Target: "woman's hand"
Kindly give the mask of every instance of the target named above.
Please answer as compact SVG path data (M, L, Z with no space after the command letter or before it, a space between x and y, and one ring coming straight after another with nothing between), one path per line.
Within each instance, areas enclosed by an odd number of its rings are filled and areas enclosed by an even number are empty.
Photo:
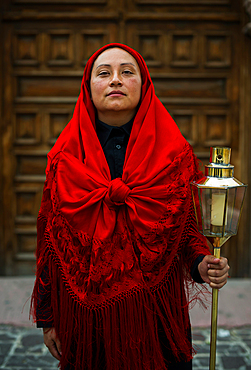
M54 327L50 328L43 328L44 343L49 350L52 355L53 356L58 360L60 361L61 357L61 344L58 338Z
M227 283L229 267L227 258L221 257L220 259L215 257L211 255L207 255L198 266L198 270L203 280L210 285L211 289L212 288L220 289L221 288Z

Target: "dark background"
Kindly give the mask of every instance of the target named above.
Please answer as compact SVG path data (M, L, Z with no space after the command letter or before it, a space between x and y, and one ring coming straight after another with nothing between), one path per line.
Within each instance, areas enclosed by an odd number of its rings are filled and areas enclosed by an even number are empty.
M70 118L79 92L84 66L90 55L103 45L112 42L123 42L139 51L147 62L158 96L176 121L182 133L193 146L195 152L203 164L208 163L210 146L230 146L232 150L231 163L235 165L235 177L251 186L251 155L250 151L251 135L251 46L250 30L251 5L249 0L244 3L240 0L92 0L1 0L1 80L0 99L1 105L0 138L0 214L0 275L27 275L34 274L36 234L36 219L40 204L47 153ZM232 277L251 277L251 254L250 191L248 189L238 235L222 246L222 255L229 257Z

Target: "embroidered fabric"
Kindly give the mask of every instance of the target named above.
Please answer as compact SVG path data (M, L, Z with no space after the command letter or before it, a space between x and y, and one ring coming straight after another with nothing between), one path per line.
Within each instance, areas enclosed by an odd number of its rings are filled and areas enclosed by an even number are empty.
M178 171L182 175L176 187L173 178L175 174L175 164L174 162L169 187L176 196L176 201L171 200L164 214L146 235L140 235L125 221L120 232L114 232L112 240L104 241L90 238L87 234L73 228L60 211L57 190L56 174L58 161L56 161L45 185L44 195L38 221L39 229L43 223L41 247L38 251L38 276L49 261L50 279L49 283L52 291L52 307L54 323L62 337L64 358L61 362L66 364L74 359L75 353L82 353L81 362L89 361L93 369L93 362L90 358L91 337L107 339L111 344L114 339L106 326L112 327L111 316L115 315L112 320L118 319L118 314L124 315L129 321L130 331L132 327L139 325L139 330L128 338L134 341L142 341L148 331L154 331L154 355L151 351L147 354L143 351L147 364L143 361L138 369L151 369L154 362L155 369L166 369L164 363L160 366L153 358L161 358L156 329L156 318L160 317L170 344L171 350L180 360L184 357L189 360L192 355L190 342L186 338L185 333L190 325L187 310L188 302L182 285L186 272L190 270L193 261L201 254L207 254L208 250L203 236L198 233L196 226L188 181L183 182L182 177L187 178L191 172L191 151L188 146L183 154L184 170L180 166ZM112 353L108 356L111 349L107 347L105 352L111 361L111 369L121 368L115 363L121 358ZM121 332L128 337L128 328L123 328L120 321L116 323L120 329L119 342L113 346L122 349ZM92 321L100 323L100 327L89 328L89 339L87 333L81 337L81 332ZM73 334L69 335L73 328L75 332L80 331L76 342ZM135 309L139 317L135 322ZM65 332L69 333L67 341L65 336ZM74 342L74 347L68 344ZM184 164L186 158L188 163ZM61 318L66 316L67 320Z

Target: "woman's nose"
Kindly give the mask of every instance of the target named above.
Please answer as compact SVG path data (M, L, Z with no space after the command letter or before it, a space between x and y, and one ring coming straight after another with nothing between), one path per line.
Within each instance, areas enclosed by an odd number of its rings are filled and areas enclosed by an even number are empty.
M116 72L114 72L111 79L110 84L110 85L114 86L112 85L120 85L118 86L122 85L122 82L120 77L118 73Z

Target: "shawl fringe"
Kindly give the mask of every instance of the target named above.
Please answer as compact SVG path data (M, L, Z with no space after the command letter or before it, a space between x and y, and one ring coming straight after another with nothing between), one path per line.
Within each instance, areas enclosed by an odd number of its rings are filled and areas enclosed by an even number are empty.
M166 350L174 355L169 360L184 361L189 361L195 352L192 348L187 336L190 326L187 306L184 288L177 286L183 284L180 278L181 274L179 260L172 268L169 275L158 286L148 290L144 289L133 289L116 297L105 304L92 308L82 303L73 293L62 276L62 270L58 264L44 256L45 260L50 261L48 268L50 278L47 282L51 289L50 309L53 314L53 324L61 342L62 350L62 357L60 363L62 369L70 364L73 369L98 370L103 365L98 362L103 353L107 369L133 370L163 370L168 369L168 365L164 361L158 330L160 322L169 344ZM41 284L37 281L32 297L33 305L33 315L40 293ZM46 252L50 254L50 249Z

